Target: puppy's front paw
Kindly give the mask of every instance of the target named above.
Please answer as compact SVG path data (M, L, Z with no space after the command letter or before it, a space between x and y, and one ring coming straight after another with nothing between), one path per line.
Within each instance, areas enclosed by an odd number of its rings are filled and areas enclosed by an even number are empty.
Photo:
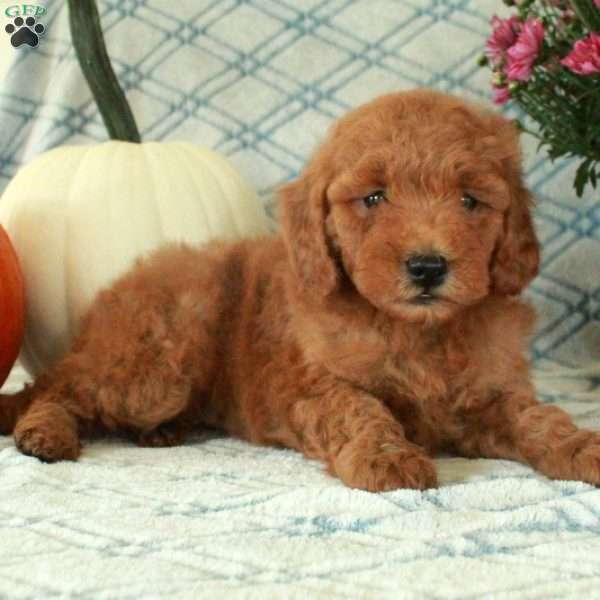
M596 485L600 485L600 434L590 432L584 445L579 448L574 455L566 473L568 479L575 479ZM573 472L569 476L569 471Z
M382 443L367 451L364 444L351 441L346 444L335 460L333 466L334 473L348 486L374 492L386 491L404 488L421 490L437 486L437 475L434 463L421 449L401 439L398 443Z

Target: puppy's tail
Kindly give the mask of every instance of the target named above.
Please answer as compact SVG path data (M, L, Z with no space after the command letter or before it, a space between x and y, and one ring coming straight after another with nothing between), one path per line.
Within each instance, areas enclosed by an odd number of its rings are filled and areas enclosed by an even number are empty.
M0 394L0 434L5 435L12 433L19 417L23 414L30 404L32 399L32 386L26 385L22 390L13 395Z

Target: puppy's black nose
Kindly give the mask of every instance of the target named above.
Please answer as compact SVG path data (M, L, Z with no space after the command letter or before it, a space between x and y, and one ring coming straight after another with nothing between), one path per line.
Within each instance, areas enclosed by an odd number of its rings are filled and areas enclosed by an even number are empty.
M407 270L411 280L415 284L425 289L433 288L440 285L445 280L448 270L447 260L442 255L419 255L412 257L406 261Z

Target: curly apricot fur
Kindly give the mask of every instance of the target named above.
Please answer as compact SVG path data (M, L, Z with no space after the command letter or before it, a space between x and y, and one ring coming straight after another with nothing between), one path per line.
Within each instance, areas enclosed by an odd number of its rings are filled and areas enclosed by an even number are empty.
M13 431L19 448L44 460L75 459L79 454L79 437L105 430L125 430L138 438L140 444L161 445L177 443L188 430L208 424L255 443L291 447L324 462L328 471L350 486L378 492L403 487L422 489L437 485L433 453L443 450L470 456L509 458L527 462L548 476L600 483L600 435L576 429L567 413L536 401L525 350L534 319L533 310L517 296L538 271L539 251L530 213L532 200L522 181L518 136L511 123L484 109L432 91L420 90L383 96L340 119L299 178L281 190L282 236L196 247L169 245L146 258L97 297L70 352L19 395L4 398L0 412L0 432ZM422 303L404 265L410 256L433 252L444 255L450 270L432 302ZM379 189L387 198L370 209L360 199ZM480 200L467 211L461 200L465 193Z

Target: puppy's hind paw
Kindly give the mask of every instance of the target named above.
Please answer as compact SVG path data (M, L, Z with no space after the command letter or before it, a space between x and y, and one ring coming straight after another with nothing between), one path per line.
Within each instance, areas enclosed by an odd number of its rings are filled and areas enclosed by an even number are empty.
M55 462L61 460L76 460L81 452L81 445L79 440L76 420L64 408L56 404L48 403L34 406L17 422L14 432L15 443L18 449L24 454L35 457L44 462Z
M174 423L166 423L161 425L157 428L147 433L140 434L137 440L137 444L142 447L171 447L180 445L183 443L185 436L185 430L180 426Z
M81 452L81 446L78 438L69 434L65 435L65 432L53 431L43 427L38 428L32 428L15 431L15 441L18 448L23 454L35 457L44 462L55 462L61 460L76 460L79 456Z

